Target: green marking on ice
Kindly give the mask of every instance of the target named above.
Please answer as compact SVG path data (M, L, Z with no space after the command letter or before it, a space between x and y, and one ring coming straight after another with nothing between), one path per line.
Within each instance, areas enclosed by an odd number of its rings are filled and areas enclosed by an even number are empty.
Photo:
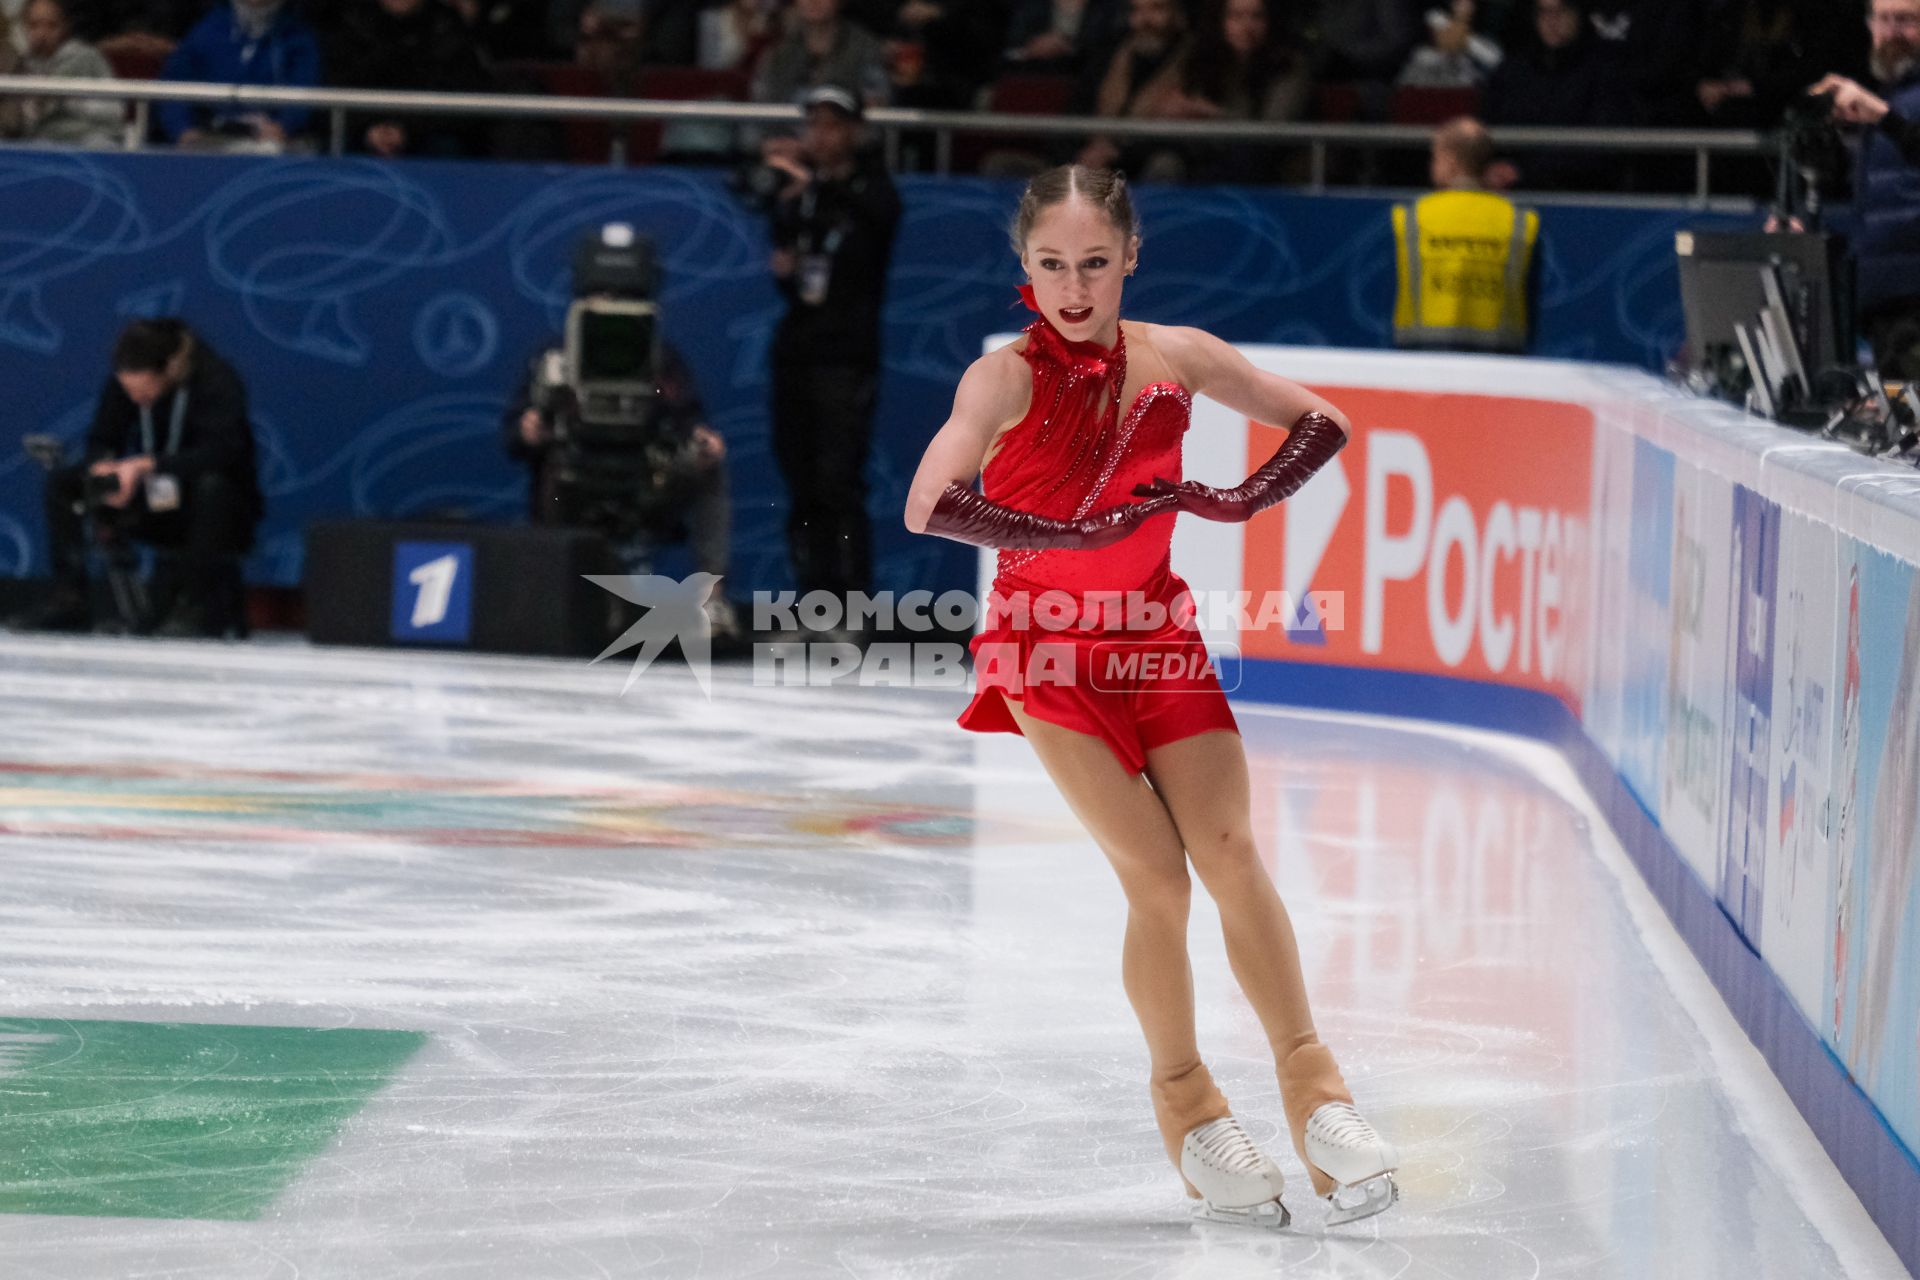
M162 1218L249 1219L257 1217L362 1105L426 1042L425 1034L403 1031L0 1018L0 1212Z

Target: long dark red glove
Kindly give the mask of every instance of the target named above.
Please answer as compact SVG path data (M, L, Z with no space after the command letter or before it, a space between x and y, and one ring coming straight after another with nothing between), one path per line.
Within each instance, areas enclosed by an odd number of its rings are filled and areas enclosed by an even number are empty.
M1159 494L1141 502L1117 504L1072 520L1058 520L1024 512L991 501L972 489L950 482L930 515L925 531L975 546L1029 549L1096 549L1120 541L1149 516L1176 509L1179 499L1171 492Z
M1292 495L1346 444L1345 434L1333 420L1316 411L1300 416L1275 454L1242 484L1228 490L1189 481L1176 485L1165 479L1137 486L1132 492L1149 501L1173 496L1181 509L1218 522L1241 522Z

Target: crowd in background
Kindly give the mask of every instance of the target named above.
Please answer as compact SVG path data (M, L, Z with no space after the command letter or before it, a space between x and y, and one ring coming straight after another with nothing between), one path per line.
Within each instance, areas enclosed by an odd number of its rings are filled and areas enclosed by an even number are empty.
M1864 73L1868 35L1856 0L1458 0L1432 9L1422 0L386 0L0 0L0 71L79 77L136 74L247 84L427 90L586 91L648 97L648 74L674 67L737 76L750 100L785 103L822 82L850 87L874 104L951 109L1021 109L1005 86L1059 85L1062 109L1090 115L1191 120L1390 119L1405 90L1465 90L1490 124L1770 127L1793 96L1827 72ZM349 122L348 146L376 154L537 154L551 141L480 122L366 116ZM255 114L176 103L155 110L153 141L271 151L312 139L319 122L300 109ZM113 103L68 99L0 104L0 134L72 145L123 141L126 114ZM1098 137L1063 157L1120 164L1143 177L1248 176L1249 156L1233 149L1136 149ZM1527 185L1568 186L1606 177L1541 166ZM694 129L683 135L693 153L718 149Z

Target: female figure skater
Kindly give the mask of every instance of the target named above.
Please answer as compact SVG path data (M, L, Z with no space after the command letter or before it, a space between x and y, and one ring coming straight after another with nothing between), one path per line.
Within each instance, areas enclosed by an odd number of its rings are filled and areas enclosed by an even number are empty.
M1232 969L1269 1036L1293 1143L1336 1224L1377 1213L1395 1201L1395 1153L1357 1112L1333 1056L1314 1029L1292 925L1252 839L1249 773L1234 719L1198 638L1179 611L1188 587L1168 567L1175 512L1238 522L1293 493L1346 442L1347 421L1336 407L1291 381L1256 370L1229 345L1199 330L1120 321L1123 278L1134 273L1140 240L1125 181L1111 172L1069 165L1038 176L1023 195L1012 234L1031 283L1021 293L1039 315L1022 340L978 359L960 380L951 416L926 449L905 509L908 528L1000 550L990 623L974 643L978 690L958 723L974 731L1020 732L1118 873L1129 905L1122 980L1150 1047L1152 1101L1166 1147L1204 1218L1286 1227L1281 1172L1242 1130L1199 1055L1187 941L1191 865L1218 906ZM1180 450L1193 395L1202 393L1259 421L1294 424L1278 453L1235 490L1180 482ZM1176 661L1138 663L1143 648Z

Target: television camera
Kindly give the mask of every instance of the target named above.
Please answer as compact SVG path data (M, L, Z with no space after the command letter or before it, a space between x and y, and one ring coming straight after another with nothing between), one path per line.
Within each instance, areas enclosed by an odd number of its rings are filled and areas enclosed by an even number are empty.
M661 344L654 245L626 224L610 224L581 238L573 254L573 299L566 314L563 347L536 357L530 381L532 404L551 432L545 480L555 522L594 530L621 544L677 524L696 465L660 393Z

